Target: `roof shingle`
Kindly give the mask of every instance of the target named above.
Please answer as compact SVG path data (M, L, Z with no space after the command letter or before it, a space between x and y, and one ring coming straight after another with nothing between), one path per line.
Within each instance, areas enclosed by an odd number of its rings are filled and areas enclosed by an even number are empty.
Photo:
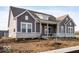
M14 17L25 11L25 9L18 8L11 6L10 7L10 8L12 11Z

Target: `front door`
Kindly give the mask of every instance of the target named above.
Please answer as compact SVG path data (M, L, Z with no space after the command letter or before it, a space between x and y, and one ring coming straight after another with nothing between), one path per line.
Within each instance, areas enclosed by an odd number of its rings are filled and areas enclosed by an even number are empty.
M53 29L50 25L48 29L49 32L48 32L51 37L52 33Z
M51 26L48 27L48 30L46 25L45 27L44 25L44 34L47 35L47 31L48 31L48 35L52 35L52 32L53 30Z

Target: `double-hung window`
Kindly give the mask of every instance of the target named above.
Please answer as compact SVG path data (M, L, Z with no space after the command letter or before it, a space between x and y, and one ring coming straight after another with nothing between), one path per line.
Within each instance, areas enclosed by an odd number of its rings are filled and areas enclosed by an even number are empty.
M64 33L64 26L61 26L61 33Z
M26 32L26 24L22 24L22 32Z
M30 23L22 22L21 25L21 31L27 33L31 33L32 31L32 23Z
M68 27L68 33L71 34L73 33L73 27Z
M31 33L32 29L32 25L31 24L27 24L27 32Z

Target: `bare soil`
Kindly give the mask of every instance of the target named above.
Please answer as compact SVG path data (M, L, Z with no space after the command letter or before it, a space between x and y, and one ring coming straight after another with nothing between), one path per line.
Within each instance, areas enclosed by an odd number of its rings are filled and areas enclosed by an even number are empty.
M41 52L51 50L63 48L74 46L78 46L79 44L79 40L59 40L55 42L56 41L51 39L47 40L48 39L44 40L37 39L35 40L28 40L17 42L13 40L12 42L2 41L0 41L0 45L3 46L9 46L9 47L12 51L12 53L30 53Z

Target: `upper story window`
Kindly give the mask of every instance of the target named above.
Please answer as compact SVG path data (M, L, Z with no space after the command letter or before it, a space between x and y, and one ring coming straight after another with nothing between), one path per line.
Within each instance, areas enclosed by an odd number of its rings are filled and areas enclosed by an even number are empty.
M49 16L47 15L36 13L35 14L41 19L48 20Z
M31 33L32 31L32 24L28 23L30 24L27 24L27 32Z
M22 22L22 29L21 27L22 31L22 32L26 32L26 24L23 24Z
M26 14L25 16L25 20L28 20L28 16Z

